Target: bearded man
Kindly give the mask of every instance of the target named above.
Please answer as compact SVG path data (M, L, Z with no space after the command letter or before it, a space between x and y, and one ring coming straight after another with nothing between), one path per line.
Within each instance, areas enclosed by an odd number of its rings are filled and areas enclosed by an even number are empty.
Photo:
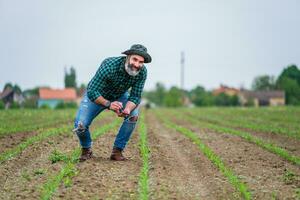
M139 105L141 101L141 96L147 76L147 70L144 63L150 63L152 59L150 55L147 52L147 48L140 44L133 44L130 49L121 53L127 56L111 57L104 59L96 73L88 84L87 89L80 104L74 123L74 128L73 132L77 134L82 150L80 158L81 162L92 158L92 142L91 135L89 128L94 118L100 114L103 110L107 109L113 111L118 117L124 117L124 119L116 137L110 158L111 160L122 161L126 160L122 153L133 132L138 119L139 111Z

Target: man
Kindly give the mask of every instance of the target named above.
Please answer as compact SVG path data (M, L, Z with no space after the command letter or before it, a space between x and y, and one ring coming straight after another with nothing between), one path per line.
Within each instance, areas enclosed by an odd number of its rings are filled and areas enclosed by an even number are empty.
M150 55L147 52L147 48L139 44L134 44L130 49L123 52L121 52L127 56L114 57L106 58L101 64L96 73L87 86L87 90L80 104L74 124L75 129L73 130L78 136L82 150L80 158L81 162L91 158L92 156L92 145L91 134L89 130L89 126L95 117L104 110L108 109L116 113L120 117L124 117L124 120L120 128L115 140L110 158L111 160L124 161L125 159L122 153L134 129L138 119L139 109L139 104L141 100L141 96L147 76L147 70L143 63L150 63L152 59ZM130 88L130 94L128 91Z

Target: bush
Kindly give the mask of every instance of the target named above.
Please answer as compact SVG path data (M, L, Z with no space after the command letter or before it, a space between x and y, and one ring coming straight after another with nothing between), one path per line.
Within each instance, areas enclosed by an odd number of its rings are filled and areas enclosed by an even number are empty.
M11 109L19 109L20 107L20 106L17 102L13 102L10 106Z
M55 107L55 109L65 109L66 107L65 108L65 103L63 102L58 103Z
M0 110L5 108L5 103L4 105L3 101L0 101Z
M56 109L60 109L73 108L77 108L77 104L74 102L61 102L57 104L55 108Z
M34 99L26 99L23 104L24 108L37 108L37 101Z
M253 98L250 98L245 104L246 107L251 107L255 106L255 102Z
M73 102L67 102L69 103L65 103L67 109L68 108L77 108L78 107L77 103Z
M45 104L42 105L38 108L43 109L50 109L51 107L49 105Z

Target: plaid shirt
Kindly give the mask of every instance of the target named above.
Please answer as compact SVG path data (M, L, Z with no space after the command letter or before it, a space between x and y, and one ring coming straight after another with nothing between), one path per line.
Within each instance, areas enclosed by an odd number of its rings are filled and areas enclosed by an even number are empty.
M123 95L131 87L130 94L128 100L136 104L139 104L141 100L141 96L147 76L147 70L144 65L138 75L134 76L130 76L125 70L125 64L126 56L121 56L119 57L114 57L106 58L101 64L99 68L94 76L89 83L87 87L87 95L91 101L95 101L99 96L103 96L106 99L112 101L117 99Z

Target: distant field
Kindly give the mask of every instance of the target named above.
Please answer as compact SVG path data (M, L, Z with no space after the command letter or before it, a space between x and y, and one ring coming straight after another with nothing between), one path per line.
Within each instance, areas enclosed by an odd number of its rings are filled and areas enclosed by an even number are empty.
M139 123L124 153L128 160L124 162L114 162L109 160L112 145L117 131L122 121L111 112L105 112L96 118L91 127L93 142L94 158L84 163L78 163L80 152L77 137L71 132L76 110L16 110L0 111L0 199L206 199L300 199L300 107L227 108L208 108L151 109L141 111Z

